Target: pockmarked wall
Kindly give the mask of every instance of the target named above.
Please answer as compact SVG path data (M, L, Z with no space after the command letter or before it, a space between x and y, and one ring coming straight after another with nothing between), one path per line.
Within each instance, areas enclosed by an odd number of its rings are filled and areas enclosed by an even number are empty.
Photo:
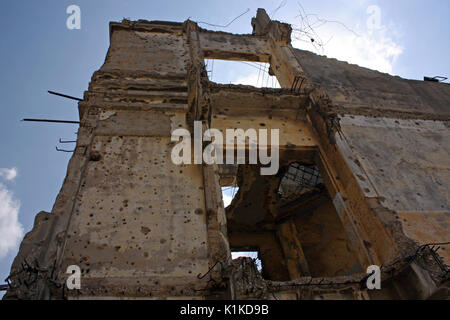
M379 198L382 206L395 213L394 218L400 221L405 235L419 244L447 242L449 238L450 196L449 192L450 172L450 84L408 80L353 65L333 59L328 59L303 50L296 50L296 55L311 81L320 85L326 92L340 114L340 135L350 148L346 161L359 167L367 176L357 176L361 185L370 184L373 188L363 188L366 197ZM450 249L443 247L441 253L448 265L450 257ZM393 217L384 217L388 220Z
M62 187L51 213L41 212L36 217L34 227L25 237L11 269L6 299L340 299L412 299L449 298L448 276L450 220L449 125L450 86L446 84L406 80L295 49L291 45L291 26L271 19L262 8L252 20L253 34L239 35L202 29L195 22L131 21L110 24L110 46L103 66L93 74L89 87L79 105L80 124L77 143ZM203 129L216 128L220 133L229 129L280 130L279 140L269 144L279 152L276 174L266 176L261 173L262 164L175 164L170 157L175 143L171 134L178 128L193 134L195 122ZM269 73L276 76L282 89L216 84L208 79L204 59L217 59L270 63ZM232 260L231 250L256 250L262 262L261 273L250 258ZM285 184L290 169L305 174L307 167L319 179L306 189L304 180L292 179ZM367 267L380 267L381 290L372 290L367 285ZM220 186L239 186L239 191L229 207L224 208ZM68 288L69 266L80 268L80 288ZM302 191L287 192L289 186L302 186Z

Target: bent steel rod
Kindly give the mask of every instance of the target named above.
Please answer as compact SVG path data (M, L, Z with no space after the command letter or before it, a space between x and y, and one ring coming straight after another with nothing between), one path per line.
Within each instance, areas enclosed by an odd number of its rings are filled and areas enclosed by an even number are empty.
M21 121L32 122L40 122L57 123L65 123L74 124L78 124L81 122L77 121L59 120L41 119L24 119Z

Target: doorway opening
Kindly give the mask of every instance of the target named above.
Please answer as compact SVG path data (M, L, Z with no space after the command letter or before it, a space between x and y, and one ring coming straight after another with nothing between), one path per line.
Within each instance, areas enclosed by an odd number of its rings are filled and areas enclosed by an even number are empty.
M239 189L232 204L226 208L228 234L232 251L244 251L250 249L258 254L261 264L261 273L265 279L277 281L288 281L307 276L314 277L331 277L348 275L363 271L324 182L321 164L315 162L319 157L294 158L290 153L290 159L280 160L280 172L274 176L260 176L259 165L240 165L236 179Z

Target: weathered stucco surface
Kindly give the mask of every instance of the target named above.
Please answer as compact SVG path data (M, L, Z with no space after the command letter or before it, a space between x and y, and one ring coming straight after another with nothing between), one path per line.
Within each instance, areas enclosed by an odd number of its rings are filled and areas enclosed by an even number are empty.
M177 277L194 280L197 274L206 272L207 249L206 245L207 239L204 209L204 196L200 188L203 184L199 167L191 166L180 167L173 164L170 159L170 138L122 137L97 136L92 143L92 151L101 155L101 160L89 162L74 209L74 214L68 230L66 246L62 262L63 270L69 265L77 264L84 270L84 279L101 279L110 276L122 278L127 282L145 281L150 278L161 283L168 279L172 281Z
M450 102L450 85L447 84L404 79L336 60L323 57L307 51L295 49L295 54L300 62L309 80L326 90L328 96L332 99L335 106L344 108L346 113L362 113L373 116L386 116L390 110L393 114L401 111L403 115L396 114L398 118L413 117L415 113L419 119L442 119L449 120L450 116L449 106Z
M363 189L367 197L375 197L379 199L382 206L397 214L396 218L401 222L406 236L421 244L447 242L449 238L450 201L448 183L450 179L450 130L447 122L415 119L377 118L350 115L342 117L340 122L342 135L348 143L353 154L346 161L356 163L366 175L362 176L357 176L358 180L371 185L373 190L367 188ZM448 248L443 247L440 254L448 263L449 255Z
M104 65L95 72L79 106L80 122L77 145L69 164L66 178L51 213L40 212L36 217L34 228L25 237L12 267L6 299L174 299L410 299L449 298L448 276L450 221L450 166L449 151L450 85L406 80L292 48L290 42L291 26L270 19L262 8L252 20L253 35L238 35L201 29L195 22L127 21L110 23L111 44ZM241 164L237 165L173 164L170 155L175 142L171 141L172 130L183 127L193 133L193 121L201 121L204 129L280 129L280 171L274 176L261 176L259 165ZM208 81L204 58L268 62L282 89L257 88L239 85L220 85ZM382 291L366 290L366 267L374 264L382 266ZM82 269L81 290L66 290L67 267L74 264ZM292 178L287 182L289 172L306 172L306 167L321 177L311 186ZM231 260L231 251L255 250L262 262L261 273L250 258ZM220 187L237 185L239 190L231 205L224 209ZM303 186L289 194L285 186Z
M344 116L340 122L342 132L350 147L355 157L349 160L358 162L366 173L375 189L377 196L385 198L383 201L390 210L399 211L445 211L450 212L448 181L450 181L450 129L445 122L437 121L432 121L380 118L370 118L362 116Z

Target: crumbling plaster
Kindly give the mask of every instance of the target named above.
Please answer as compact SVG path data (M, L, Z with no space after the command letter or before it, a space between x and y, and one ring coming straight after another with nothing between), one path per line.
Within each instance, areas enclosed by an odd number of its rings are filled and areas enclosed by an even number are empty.
M449 85L404 80L294 49L290 44L290 26L270 19L261 8L253 21L254 35L238 35L201 29L193 22L177 23L141 20L110 24L111 45L104 64L94 75L79 107L81 120L76 149L69 164L66 178L51 213L40 213L31 232L27 234L11 269L11 285L5 299L118 298L201 298L320 299L425 298L446 292L431 252L417 250L418 246L433 241L448 241L449 227L448 125ZM203 121L204 128L252 127L279 128L283 163L303 157L319 165L329 197L348 239L344 248L353 254L346 269L359 266L352 275L312 278L304 259L317 243L308 248L308 240L295 235L292 222L270 233L274 240L263 244L282 260L279 281L264 280L247 258L231 262L230 246L259 245L265 232L256 233L252 241L229 225L221 197L218 166L194 165L175 166L170 160L170 133L177 127L191 128L194 120ZM258 89L247 86L221 86L208 81L204 66L204 58L269 62L283 89ZM359 272L370 264L391 265L382 275L387 289L380 293L369 292L363 287L365 274ZM79 264L83 270L83 289L74 292L64 290L65 272L69 264ZM304 218L296 229L305 234L308 230L302 225L311 222ZM448 260L448 252L439 251L441 257ZM333 268L322 272L331 274L340 271ZM243 210L244 220L254 217ZM284 237L290 238L284 243L276 243ZM301 251L303 241L307 252ZM33 282L23 282L31 276Z

